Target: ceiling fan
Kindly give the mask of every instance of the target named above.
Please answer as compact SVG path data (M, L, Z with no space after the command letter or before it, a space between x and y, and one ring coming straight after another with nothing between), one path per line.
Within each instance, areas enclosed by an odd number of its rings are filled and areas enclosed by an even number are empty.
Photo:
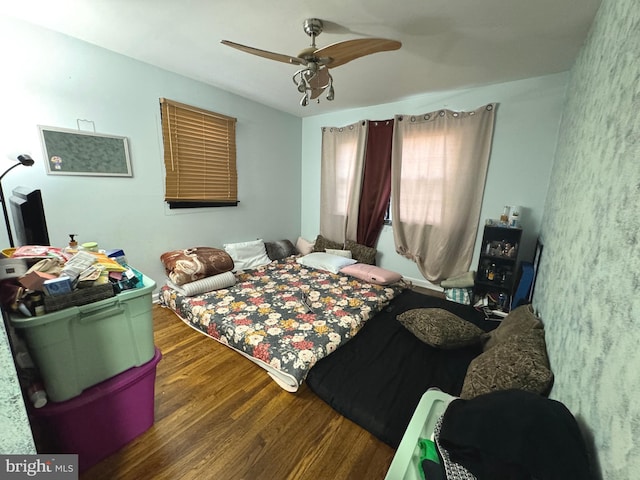
M323 30L323 22L316 18L308 18L303 23L303 29L312 40L311 45L303 50L296 56L291 56L272 52L243 45L226 40L221 40L222 44L259 56L269 59L302 66L292 77L293 81L296 85L298 90L303 96L300 102L301 106L307 106L310 100L318 98L326 89L327 93L326 99L330 101L334 99L333 79L328 69L343 65L355 59L378 52L396 50L401 47L401 42L382 38L366 38L342 41L320 48L316 48L316 38Z

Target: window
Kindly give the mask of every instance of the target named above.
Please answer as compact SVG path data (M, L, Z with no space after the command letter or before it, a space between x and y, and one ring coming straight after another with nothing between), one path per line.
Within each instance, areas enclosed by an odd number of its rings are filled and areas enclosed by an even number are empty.
M396 251L416 262L422 275L431 282L439 281L457 272L467 270L473 253L480 214L494 125L494 104L489 104L470 112L458 112L446 110L408 117L398 116L394 130L394 146L392 160L393 184L392 199L394 236Z
M161 109L165 171L165 201L173 208L187 208L217 206L233 206L238 205L235 131L236 119L166 99L161 97L160 102Z
M351 189L351 185L354 181L355 159L357 155L358 141L357 137L345 138L345 143L337 145L334 184L335 182L335 202L333 205L335 209L334 213L341 217L346 217L348 213L348 207Z
M444 183L446 170L445 163L447 149L450 149L460 141L454 132L434 132L415 129L407 132L404 138L402 153L402 168L400 182L402 186L399 202L400 218L407 223L425 223L431 225L441 225L444 205L445 187ZM449 169L454 169L455 161L449 160ZM450 155L449 159L455 159L455 155Z
M366 135L366 122L360 122L341 128L323 127L322 132L320 214L320 233L324 236L335 241L343 241L347 238L355 239L357 235L358 206L360 199L360 187L362 180L362 164L364 157L364 150Z
M390 198L388 202L387 202L384 219L384 225L392 225L392 211L391 200Z

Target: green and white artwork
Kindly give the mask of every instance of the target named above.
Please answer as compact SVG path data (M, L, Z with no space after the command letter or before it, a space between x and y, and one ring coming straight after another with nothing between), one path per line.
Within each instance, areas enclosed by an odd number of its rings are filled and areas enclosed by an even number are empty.
M82 131L40 126L40 130L48 174L53 175L121 176L128 177L132 176L131 166L127 138Z

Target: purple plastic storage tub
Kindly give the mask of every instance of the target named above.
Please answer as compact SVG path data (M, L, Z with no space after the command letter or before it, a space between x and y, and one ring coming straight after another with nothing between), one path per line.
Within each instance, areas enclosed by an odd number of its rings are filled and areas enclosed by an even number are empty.
M41 409L29 409L36 431L35 437L38 444L38 453L78 453L79 470L84 471L118 450L123 446L150 428L154 422L154 400L156 367L162 356L160 350L156 348L153 359L139 367L135 367L85 390L82 394L68 401L48 404Z

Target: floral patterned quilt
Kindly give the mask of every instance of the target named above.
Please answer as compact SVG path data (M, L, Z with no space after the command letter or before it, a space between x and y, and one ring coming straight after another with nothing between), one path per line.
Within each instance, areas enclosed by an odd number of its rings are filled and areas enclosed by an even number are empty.
M316 362L334 351L354 336L369 318L387 305L405 287L401 283L385 286L375 285L344 274L334 274L327 271L306 267L296 262L296 256L291 256L258 268L236 273L237 282L234 286L191 297L183 296L166 285L160 292L160 304L171 309L188 324L199 331L236 350L267 370L281 387L295 392L304 380L309 370Z

